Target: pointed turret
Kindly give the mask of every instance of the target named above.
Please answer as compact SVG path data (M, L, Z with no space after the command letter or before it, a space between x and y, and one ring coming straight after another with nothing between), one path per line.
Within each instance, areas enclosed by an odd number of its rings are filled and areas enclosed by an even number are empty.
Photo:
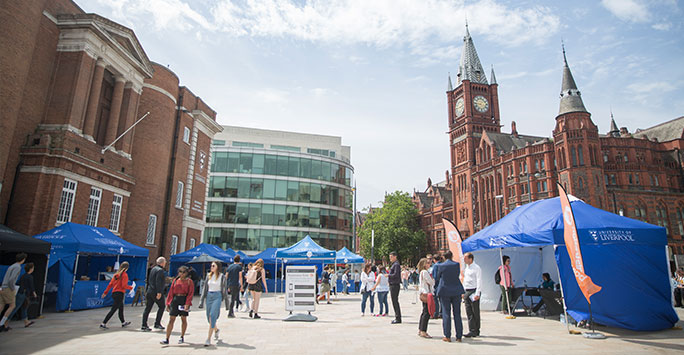
M611 121L610 130L608 133L609 136L616 137L620 137L620 131L618 128L614 119L612 111L611 112Z
M497 84L498 86L498 83L497 83L493 66L492 64L491 69L491 73L490 78L492 86L493 85Z
M453 91L453 87L450 75L450 72L448 75L448 86L447 91Z
M467 23L466 24L466 33L463 40L464 42L463 50L457 78L457 85L465 80L469 80L472 82L477 83L488 84L487 79L478 56L472 39L470 35Z
M571 112L587 112L585 107L581 98L581 94L577 87L567 62L564 46L563 47L563 55L564 63L562 85L560 96L560 106L558 115L560 115Z

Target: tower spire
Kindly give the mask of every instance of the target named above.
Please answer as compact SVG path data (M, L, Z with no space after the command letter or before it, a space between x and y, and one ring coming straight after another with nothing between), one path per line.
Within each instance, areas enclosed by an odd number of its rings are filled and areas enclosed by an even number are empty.
M491 69L490 80L492 85L497 84L498 84L496 80L494 69L493 65L492 64Z
M450 75L450 73L448 73L448 86L447 91L453 91L453 87Z
M562 46L564 62L562 82L560 97L560 106L558 115L560 115L571 112L587 112L585 107L581 98L581 94L577 87L567 62L564 45L564 43Z
M461 83L464 80L469 80L476 83L487 84L487 79L478 56L466 21L466 32L463 41L464 43L461 60L459 68L459 73L457 77L457 85Z
M620 130L619 130L615 121L614 118L612 111L612 107L610 113L611 118L610 131L608 132L609 136L616 137L620 137Z

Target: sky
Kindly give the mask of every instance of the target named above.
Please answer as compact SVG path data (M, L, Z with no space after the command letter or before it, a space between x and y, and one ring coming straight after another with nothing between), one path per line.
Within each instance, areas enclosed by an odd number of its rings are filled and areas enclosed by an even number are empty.
M502 132L510 132L511 121L516 121L518 133L550 137L558 110L562 70L561 41L565 44L569 64L585 104L601 134L609 130L611 110L619 127L627 127L631 133L684 115L684 5L678 0L527 1L395 0L75 0L85 11L99 14L134 30L150 60L167 66L179 76L181 82L216 110L219 124L340 136L344 145L351 146L351 162L354 167L359 209L382 202L386 191L425 191L428 177L434 182L443 181L450 162L447 132L446 75L458 72L466 21L488 79L492 65L497 76Z

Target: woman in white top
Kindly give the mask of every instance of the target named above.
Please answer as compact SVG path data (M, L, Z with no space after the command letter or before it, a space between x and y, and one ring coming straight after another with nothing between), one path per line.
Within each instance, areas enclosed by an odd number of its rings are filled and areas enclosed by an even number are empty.
M388 305L387 296L390 290L389 283L385 267L381 265L379 268L378 276L376 278L376 282L372 290L377 291L379 307L379 313L375 316L387 316L388 312ZM383 304L384 306L384 314L383 311Z
M220 314L220 307L223 300L228 300L227 293L226 280L225 276L221 271L221 262L212 262L210 271L205 278L205 286L203 290L200 302L200 309L203 305L206 298L206 309L207 321L209 322L210 326L208 333L208 337L205 342L204 346L210 346L212 333L214 334L216 340L218 340L219 330L217 327L217 320Z
M422 294L432 294L434 286L434 280L428 269L430 267L429 262L427 258L422 258L419 262L417 266L419 273L419 292ZM419 326L419 331L418 335L425 338L432 338L428 335L427 330L428 322L430 318L427 302L422 302L422 312L420 317Z
M375 279L375 274L371 270L371 264L367 264L361 274L361 284L360 288L362 295L362 300L361 304L362 316L366 315L365 314L366 302L370 296L370 306L371 316L374 312L374 299L372 291L373 284Z

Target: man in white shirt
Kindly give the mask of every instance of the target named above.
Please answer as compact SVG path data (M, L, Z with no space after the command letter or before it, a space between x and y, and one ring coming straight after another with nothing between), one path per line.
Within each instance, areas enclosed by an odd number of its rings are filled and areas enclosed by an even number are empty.
M482 274L481 269L474 261L474 257L472 253L468 252L464 256L465 267L463 285L466 291L463 297L468 320L469 332L463 336L467 337L476 337L480 335L480 301L482 282Z

